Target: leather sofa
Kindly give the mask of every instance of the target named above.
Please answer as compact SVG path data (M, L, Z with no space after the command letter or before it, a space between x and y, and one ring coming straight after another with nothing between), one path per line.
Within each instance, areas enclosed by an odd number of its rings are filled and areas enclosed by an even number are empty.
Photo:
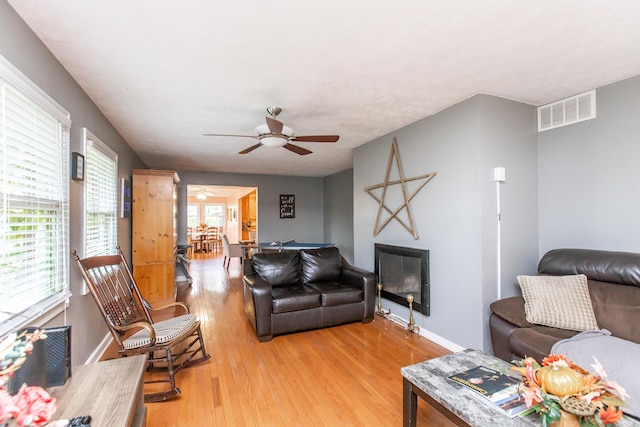
M634 253L579 249L557 249L548 252L541 259L538 266L538 275L549 275L558 276L582 274L586 275L589 293L598 327L610 331L612 336L640 344L640 330L637 326L640 321L640 254ZM529 355L539 360L550 353L551 349L558 341L575 336L579 331L556 328L529 323L526 318L524 299L520 295L495 301L491 304L490 329L494 355L509 362Z
M258 253L244 263L243 286L244 310L260 342L269 341L276 335L359 321L367 323L373 320L376 294L376 279L373 273L351 266L341 256L337 247L295 251L271 252Z

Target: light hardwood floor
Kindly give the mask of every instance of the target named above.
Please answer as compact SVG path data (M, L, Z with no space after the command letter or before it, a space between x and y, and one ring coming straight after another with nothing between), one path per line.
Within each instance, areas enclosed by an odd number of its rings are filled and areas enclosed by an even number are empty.
M179 299L184 299L201 321L207 349L212 357L207 363L180 371L177 376L177 383L182 392L179 398L161 403L147 404L149 427L178 426L402 426L402 386L401 367L449 353L445 348L416 335L406 338L403 328L378 317L370 324L357 323L275 337L271 342L259 343L243 311L241 269L238 259L233 259L229 270L224 270L220 256L196 254L191 264L191 273L194 279L192 287L181 287ZM419 400L418 426L451 426L451 422ZM115 353L111 349L104 358L112 357Z

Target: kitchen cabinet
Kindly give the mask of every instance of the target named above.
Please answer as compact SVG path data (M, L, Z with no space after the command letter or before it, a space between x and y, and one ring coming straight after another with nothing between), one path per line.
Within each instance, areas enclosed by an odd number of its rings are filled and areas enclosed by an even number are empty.
M244 196L240 200L240 204L242 228L242 240L249 240L249 232L256 232L257 228L257 193L255 189L252 192Z

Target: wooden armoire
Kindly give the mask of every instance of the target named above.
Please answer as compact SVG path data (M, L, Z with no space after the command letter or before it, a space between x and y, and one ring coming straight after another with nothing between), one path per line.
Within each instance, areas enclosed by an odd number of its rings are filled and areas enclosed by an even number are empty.
M175 260L177 244L177 185L179 178L175 171L135 169L132 173L132 254L133 274L144 298L151 303L167 303L175 300Z

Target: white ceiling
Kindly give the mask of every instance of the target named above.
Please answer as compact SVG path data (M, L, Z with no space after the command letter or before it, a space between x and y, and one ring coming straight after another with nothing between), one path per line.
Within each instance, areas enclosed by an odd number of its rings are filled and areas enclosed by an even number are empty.
M324 176L351 168L353 148L432 114L479 92L540 105L636 75L640 74L640 2L619 0L493 0L320 1L281 0L261 1L76 0L38 1L8 0L14 8L42 40L150 168L158 168L306 176ZM251 134L256 126L264 123L265 108L275 104L284 110L278 118L301 135L340 134L336 144L298 143L315 153L303 157L282 148L261 148L243 156L236 153L258 142L249 138L204 137L202 133Z
M256 189L255 187L226 186L210 185L187 185L187 193L188 197L194 197L203 192L206 196L211 198L216 197L234 199L239 199Z

